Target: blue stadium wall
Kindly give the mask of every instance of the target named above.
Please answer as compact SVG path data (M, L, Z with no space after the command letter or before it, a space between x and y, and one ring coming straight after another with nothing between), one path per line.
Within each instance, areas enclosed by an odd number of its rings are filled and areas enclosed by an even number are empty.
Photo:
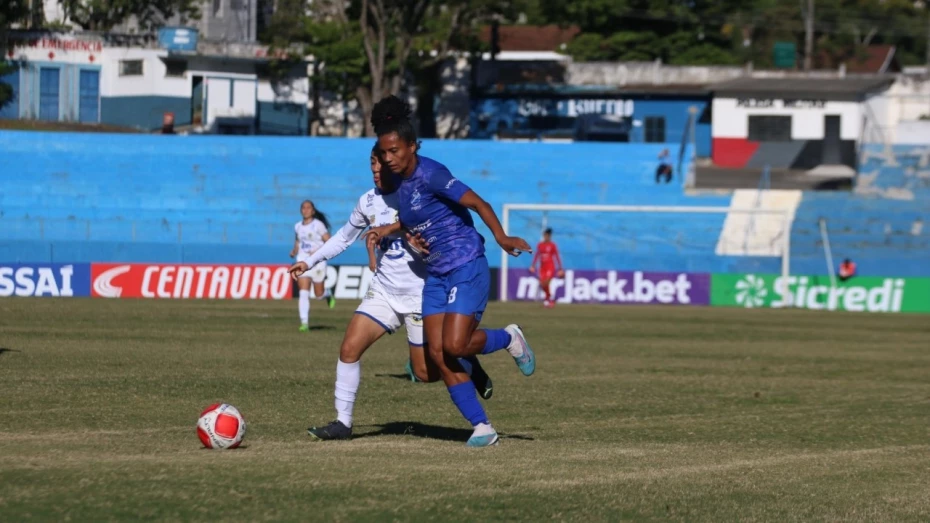
M0 262L55 262L110 261L250 263L287 263L300 201L311 198L337 227L346 220L359 195L371 187L368 159L371 139L129 135L0 132ZM504 203L543 203L711 206L729 206L732 197L725 193L688 194L678 177L673 184L655 184L656 155L665 147L677 149L676 144L512 143L466 140L424 142L422 154L439 159L500 211ZM855 257L863 276L930 276L930 228L922 227L930 218L930 173L924 160L892 162L878 154L863 161L868 179L858 193L807 193L802 199L792 233L792 273L823 274L824 264L817 223L819 217L829 216L835 256ZM574 268L709 272L778 272L779 258L718 256L714 252L725 218L724 214L696 215L543 213L520 213L511 215L511 230L535 242L544 223L555 228L566 265ZM343 263L360 264L367 262L363 249L352 247L344 256ZM492 266L499 266L500 252L484 228ZM528 256L513 261L515 266L528 265Z

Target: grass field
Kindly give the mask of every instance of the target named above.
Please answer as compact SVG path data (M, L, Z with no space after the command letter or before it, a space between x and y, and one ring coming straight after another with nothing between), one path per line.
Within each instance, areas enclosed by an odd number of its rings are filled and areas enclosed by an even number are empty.
M332 386L339 341L354 304L341 301L334 312L314 304L313 333L297 333L296 303L250 302L0 299L0 495L0 520L421 520L444 521L514 520L831 521L930 521L930 317L693 308L563 307L550 311L526 304L492 305L485 320L490 325L521 322L538 352L538 373L524 379L504 351L483 359L495 382L495 396L486 405L503 438L497 449L465 449L469 432L440 385L413 384L399 378L407 355L402 335L385 339L365 356L354 441L322 444L308 439L306 426L333 419ZM250 425L243 449L223 452L201 449L193 426L201 408L217 400L238 405Z

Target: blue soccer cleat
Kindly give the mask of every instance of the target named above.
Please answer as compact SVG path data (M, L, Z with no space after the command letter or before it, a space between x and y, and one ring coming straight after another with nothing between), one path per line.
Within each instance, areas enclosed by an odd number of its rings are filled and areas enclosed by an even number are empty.
M521 328L518 325L512 324L504 328L512 337L510 345L506 348L515 361L522 374L526 376L530 376L535 372L536 362L535 354L529 345Z
M466 444L467 447L486 447L498 445L500 440L498 435L494 429L489 425L479 425L475 430L473 434L469 439Z

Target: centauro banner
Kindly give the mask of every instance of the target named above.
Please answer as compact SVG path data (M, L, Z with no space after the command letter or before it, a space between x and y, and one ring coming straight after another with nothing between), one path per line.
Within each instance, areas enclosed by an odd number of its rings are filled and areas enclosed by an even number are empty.
M838 281L832 287L828 276L791 276L787 278L771 274L713 274L711 284L711 305L753 308L777 308L790 307L821 310L832 310L878 312L930 312L930 278L905 278L855 277L845 282Z

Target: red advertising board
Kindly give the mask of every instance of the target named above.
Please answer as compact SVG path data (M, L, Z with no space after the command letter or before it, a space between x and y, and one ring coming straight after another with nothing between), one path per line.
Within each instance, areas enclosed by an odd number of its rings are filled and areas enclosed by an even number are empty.
M289 299L291 295L291 284L287 265L174 264L95 263L91 265L91 295L95 297L120 298L204 299Z

